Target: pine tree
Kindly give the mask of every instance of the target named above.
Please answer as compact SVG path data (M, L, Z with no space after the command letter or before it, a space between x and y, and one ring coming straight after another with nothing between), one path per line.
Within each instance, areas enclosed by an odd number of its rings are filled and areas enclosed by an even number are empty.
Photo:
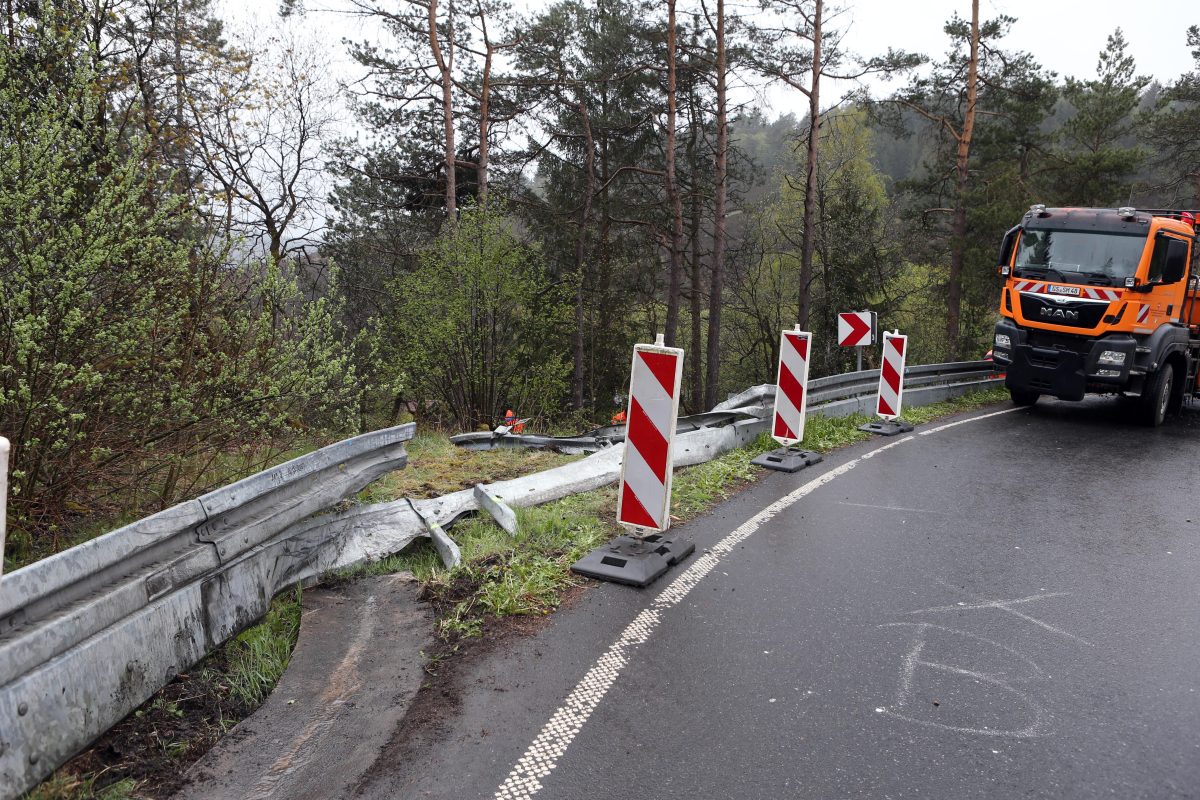
M1084 81L1069 77L1063 90L1063 99L1074 113L1063 125L1059 132L1060 145L1054 154L1060 163L1053 182L1055 204L1096 207L1124 205L1132 192L1131 180L1147 152L1131 142L1139 96L1149 83L1149 77L1137 75L1135 61L1127 52L1127 43L1120 28L1108 37L1106 47L1099 55L1096 78Z

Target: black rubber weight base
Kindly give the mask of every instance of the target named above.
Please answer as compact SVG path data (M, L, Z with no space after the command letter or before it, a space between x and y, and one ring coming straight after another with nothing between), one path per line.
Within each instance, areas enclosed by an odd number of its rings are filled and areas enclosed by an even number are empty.
M893 420L878 420L859 427L859 430L886 436L893 436L898 434L910 432L914 430L914 426L900 418Z
M693 542L653 533L640 540L632 536L623 535L589 553L572 565L572 571L592 578L640 587L648 585L695 550Z
M789 473L793 473L822 461L824 457L817 453L800 449L795 447L785 447L759 455L751 463L765 468Z

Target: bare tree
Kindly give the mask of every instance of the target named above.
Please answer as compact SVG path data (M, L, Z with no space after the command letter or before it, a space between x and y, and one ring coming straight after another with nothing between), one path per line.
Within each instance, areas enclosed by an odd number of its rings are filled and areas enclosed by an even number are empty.
M449 224L454 225L457 217L456 158L453 96L454 86L453 72L454 60L454 0L449 0L446 26L448 31L446 38L447 47L443 49L438 28L437 0L426 0L428 25L427 32L429 44L439 75L442 98L445 156L445 207Z
M726 207L728 188L728 101L727 82L728 62L726 46L726 20L724 0L716 0L716 18L713 26L716 52L716 113L717 137L714 158L714 222L713 251L709 295L709 312L706 360L705 405L709 409L716 404L719 385L720 367L720 337L727 235L726 225L727 215Z
M960 344L960 325L963 291L963 274L966 255L967 195L970 183L969 162L976 121L980 62L980 39L979 0L972 0L972 12L968 37L968 57L965 65L951 63L946 65L947 75L941 76L935 71L933 78L920 80L906 92L896 98L897 103L925 118L941 133L949 137L955 148L954 177L954 203L951 212L951 250L946 296L946 331L948 347L952 356L957 355ZM963 65L966 71L965 79L960 75ZM956 17L951 26L962 21Z
M676 0L668 0L667 57L667 109L664 176L666 191L671 210L670 257L665 335L665 341L668 346L675 346L677 337L681 290L683 247L683 223L682 200L676 172L677 114L677 49Z
M302 43L286 37L270 39L249 49L245 66L213 73L222 83L209 93L222 99L212 107L190 99L202 170L214 189L211 210L232 233L240 233L250 246L261 250L275 265L315 243L323 225L325 147L334 130L333 90L325 81L328 69L314 42Z

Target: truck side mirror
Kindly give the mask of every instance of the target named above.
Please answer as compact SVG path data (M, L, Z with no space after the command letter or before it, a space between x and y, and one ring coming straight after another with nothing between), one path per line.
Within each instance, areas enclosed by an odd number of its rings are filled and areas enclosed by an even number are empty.
M1021 226L1018 225L1006 232L1001 245L998 260L998 267L1002 269L1009 266L1012 259L1012 255L1021 232ZM1007 274L1004 271L1000 274Z
M1187 245L1185 241L1171 239L1168 243L1167 251L1161 281L1165 284L1173 284L1183 279L1187 271Z

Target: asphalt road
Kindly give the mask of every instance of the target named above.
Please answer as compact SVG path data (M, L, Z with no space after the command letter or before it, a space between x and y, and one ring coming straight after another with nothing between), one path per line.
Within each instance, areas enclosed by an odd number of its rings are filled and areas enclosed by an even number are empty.
M1099 399L1077 404L1051 402L895 440L876 440L849 448L796 475L772 474L710 515L678 530L697 543L697 554L644 591L604 584L555 617L547 629L473 663L460 681L461 705L452 714L396 741L356 795L368 798L1014 798L1200 798L1200 409L1152 431L1126 424L1116 401Z

